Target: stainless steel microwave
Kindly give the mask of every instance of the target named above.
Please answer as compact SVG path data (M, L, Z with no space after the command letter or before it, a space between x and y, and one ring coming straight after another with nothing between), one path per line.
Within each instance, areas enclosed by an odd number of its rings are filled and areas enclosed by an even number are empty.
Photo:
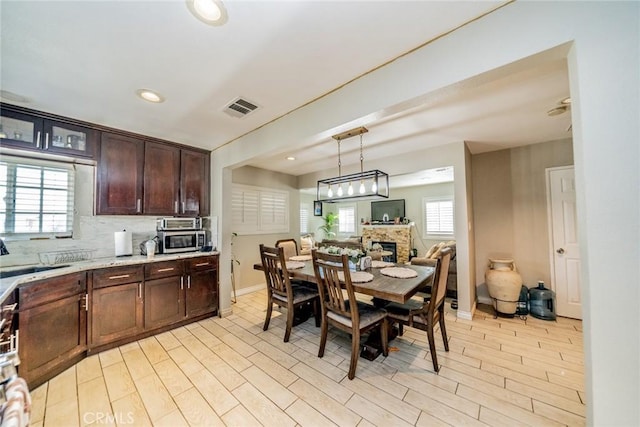
M200 251L207 243L207 230L182 230L180 231L159 231L157 235L159 240L158 245L158 252L162 254L168 254L175 253Z

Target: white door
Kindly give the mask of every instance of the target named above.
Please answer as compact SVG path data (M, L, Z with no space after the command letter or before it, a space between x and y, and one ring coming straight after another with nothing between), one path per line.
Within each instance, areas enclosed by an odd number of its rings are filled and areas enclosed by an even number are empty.
M551 288L556 294L556 315L573 318L582 319L580 271L580 259L577 230L576 197L574 170L572 165L568 167L552 168L547 169L547 192L551 249Z

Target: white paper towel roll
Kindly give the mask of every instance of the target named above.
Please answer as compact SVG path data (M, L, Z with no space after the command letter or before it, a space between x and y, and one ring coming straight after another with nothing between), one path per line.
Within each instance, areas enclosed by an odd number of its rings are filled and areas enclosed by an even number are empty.
M131 232L125 230L114 233L115 247L115 256L131 256L133 252L132 249L132 236Z

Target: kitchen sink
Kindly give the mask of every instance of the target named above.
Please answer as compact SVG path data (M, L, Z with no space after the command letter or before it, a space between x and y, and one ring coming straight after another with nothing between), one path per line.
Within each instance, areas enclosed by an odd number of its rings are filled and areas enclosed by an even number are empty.
M55 266L39 266L27 267L19 269L4 271L0 271L0 279L5 278L16 276L20 275L29 274L40 272L67 267L70 265L57 265Z

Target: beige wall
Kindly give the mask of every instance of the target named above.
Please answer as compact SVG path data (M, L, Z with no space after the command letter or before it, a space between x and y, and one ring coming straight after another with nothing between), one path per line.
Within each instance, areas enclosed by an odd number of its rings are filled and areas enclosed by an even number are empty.
M571 139L541 143L513 149L496 151L472 156L472 175L475 233L476 265L475 274L478 296L481 301L489 298L484 281L484 272L488 264L488 259L495 257L506 257L514 259L526 286L533 287L539 279L549 283L550 271L545 169L551 167L573 165L573 148Z
M236 290L242 293L242 289L254 287L265 283L263 272L252 269L253 265L260 262L259 246L261 242L272 247L277 240L287 238L299 236L299 214L300 200L296 177L253 167L246 166L232 170L232 183L289 191L289 202L290 206L289 217L290 228L288 233L270 234L240 235L233 238L233 253L240 264L234 265L234 271Z

